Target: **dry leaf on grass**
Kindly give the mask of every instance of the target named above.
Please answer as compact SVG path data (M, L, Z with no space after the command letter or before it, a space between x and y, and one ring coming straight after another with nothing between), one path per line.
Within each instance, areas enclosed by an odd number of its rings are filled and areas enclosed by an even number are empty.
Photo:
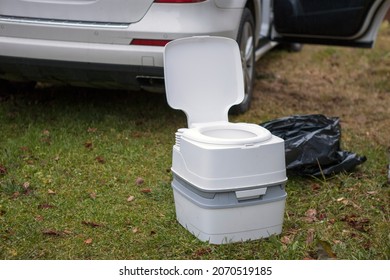
M317 210L315 209L308 209L305 213L305 217L303 218L304 220L305 221L309 223L313 223L313 222L317 221Z
M56 192L50 189L48 191L49 196L50 195L55 195L56 193Z
M312 228L308 230L306 240L306 244L307 246L313 243L315 234L315 230Z
M42 203L44 204L39 204L38 207L38 209L49 209L54 208L56 207L52 205L47 203Z
M88 141L84 143L84 147L88 149L92 149L93 148L93 144L92 141Z
M44 220L44 217L40 215L37 215L35 218L35 220L40 222Z
M49 236L53 236L58 237L66 235L69 235L73 233L72 231L68 230L64 229L66 230L60 231L52 229L46 229L42 231L42 234Z
M48 136L50 135L50 131L46 130L45 129L42 133L43 135Z
M30 183L28 182L24 182L23 184L23 188L26 190L30 187Z
M101 156L98 156L95 158L98 163L104 164L106 162L105 158Z
M3 175L7 174L7 170L5 166L0 164L0 175Z
M291 244L292 240L291 240L290 236L282 236L280 240L281 242L282 243L286 245Z
M87 244L91 244L93 241L93 239L91 238L89 238L83 241L85 242L83 243Z
M138 186L142 185L144 183L144 179L142 177L138 177L135 181L135 184Z
M316 183L314 183L311 185L311 189L314 191L319 191L321 188L320 184Z
M52 236L61 236L63 233L59 231L51 229L46 229L41 232L45 235Z
M370 220L368 218L358 217L356 215L352 214L353 215L347 215L340 219L340 220L345 222L358 231L367 232L369 231Z
M150 188L146 188L139 191L142 193L146 193L144 194L148 193L151 193L152 190Z
M105 225L101 224L91 221L82 221L82 224L88 226L95 228L98 227L102 227Z

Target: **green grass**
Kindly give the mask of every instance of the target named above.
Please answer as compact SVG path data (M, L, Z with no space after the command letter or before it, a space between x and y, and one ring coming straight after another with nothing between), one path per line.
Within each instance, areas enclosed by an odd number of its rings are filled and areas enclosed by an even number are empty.
M153 94L90 90L75 88L49 88L28 90L20 87L0 86L0 259L299 259L312 258L365 259L390 259L389 215L390 193L387 175L390 118L389 53L390 27L384 23L377 46L372 50L307 46L299 53L289 53L279 50L273 51L258 62L256 91L251 111L239 116L231 116L231 120L258 123L275 118L295 114L319 113L340 117L343 131L342 148L367 156L368 160L353 172L326 178L297 177L290 174L286 187L288 194L282 235L262 240L224 245L212 245L199 241L176 222L171 182L171 154L175 130L186 125L185 114L170 109L163 95ZM138 177L144 179L142 184L136 183Z

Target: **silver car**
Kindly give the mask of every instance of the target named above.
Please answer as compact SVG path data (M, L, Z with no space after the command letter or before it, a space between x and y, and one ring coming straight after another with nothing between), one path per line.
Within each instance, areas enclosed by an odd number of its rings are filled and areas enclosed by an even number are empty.
M44 81L84 86L112 88L141 89L152 91L164 91L163 70L163 48L167 42L179 38L197 35L208 35L229 37L237 40L241 50L243 72L245 77L245 99L236 109L240 112L247 110L250 103L254 81L255 61L278 42L291 43L295 42L361 46L366 47L372 45L380 23L390 5L390 0L195 0L0 0L0 78L9 80Z

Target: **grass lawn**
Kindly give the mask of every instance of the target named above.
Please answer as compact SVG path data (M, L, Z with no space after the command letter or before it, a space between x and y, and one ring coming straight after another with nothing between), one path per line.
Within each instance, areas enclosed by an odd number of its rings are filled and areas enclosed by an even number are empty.
M231 121L259 123L288 115L317 113L340 118L342 129L342 148L365 156L369 159L352 173L323 178L297 177L290 174L286 187L288 195L282 235L262 240L223 245L211 245L198 240L176 222L171 182L171 154L175 130L186 125L185 114L173 110L166 104L165 95L51 87L32 89L2 85L0 93L0 259L308 259L390 259L390 186L387 180L388 149L390 141L390 26L386 22L382 27L378 41L373 50L314 46L305 46L300 53L291 53L281 50L273 50L257 63L257 81L252 108L245 114L231 117Z

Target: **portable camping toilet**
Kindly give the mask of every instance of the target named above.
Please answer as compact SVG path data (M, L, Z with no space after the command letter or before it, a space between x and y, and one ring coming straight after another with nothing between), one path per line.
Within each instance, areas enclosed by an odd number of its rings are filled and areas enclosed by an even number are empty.
M187 117L188 128L180 128L176 133L176 141L173 147L172 169L173 175L172 185L177 219L180 224L201 240L216 244L258 239L281 233L286 199L287 195L284 186L287 180L285 164L284 141L259 125L246 123L231 123L228 119L228 111L233 105L241 103L245 95L241 60L238 45L234 40L220 37L201 36L174 40L165 46L164 65L167 102L172 108L184 111Z

